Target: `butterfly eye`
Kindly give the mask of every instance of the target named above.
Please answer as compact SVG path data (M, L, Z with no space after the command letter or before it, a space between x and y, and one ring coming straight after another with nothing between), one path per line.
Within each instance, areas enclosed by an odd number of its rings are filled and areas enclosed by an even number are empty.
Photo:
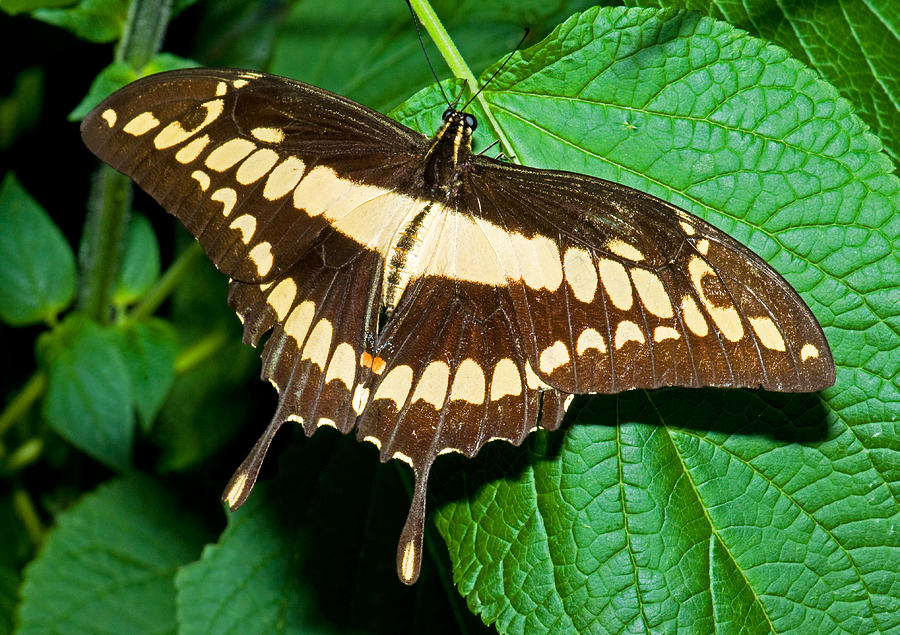
M455 112L453 108L448 108L443 112L442 117L443 122L447 122L448 120L453 114Z
M473 115L469 114L464 114L464 121L466 126L472 131L476 130L477 124L477 120Z

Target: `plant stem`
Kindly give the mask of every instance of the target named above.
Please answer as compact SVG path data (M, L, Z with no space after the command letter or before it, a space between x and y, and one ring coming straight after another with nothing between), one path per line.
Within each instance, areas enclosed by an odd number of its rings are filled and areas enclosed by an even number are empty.
M142 70L160 48L171 14L172 0L132 0L129 4L125 27L115 53L115 61L128 61L135 70Z
M176 374L182 374L186 372L214 354L226 344L228 340L228 336L224 329L219 328L180 352L175 361L175 370Z
M46 375L42 372L38 371L33 374L25 384L7 405L0 414L0 436L26 412L29 407L42 395L46 387Z
M13 492L13 506L16 513L22 522L33 545L36 547L40 545L43 539L44 531L41 522L34 505L28 493L24 489L18 488Z
M141 301L129 314L129 319L136 320L153 314L159 306L171 293L190 268L202 251L200 244L195 242L184 250L151 289L145 295Z
M465 81L472 94L477 94L476 100L482 108L491 128L499 140L505 154L518 163L517 157L509 140L493 115L492 108L485 98L484 92L478 93L478 82L433 9L427 0L409 0L422 25L433 41L453 73L456 77Z
M131 203L131 186L128 178L107 166L101 166L93 183L80 253L82 283L79 299L79 309L100 323L105 324L111 320L110 306L116 284L128 215ZM116 61L124 61L140 72L158 51L171 13L171 0L132 0L129 4L127 17L115 56Z

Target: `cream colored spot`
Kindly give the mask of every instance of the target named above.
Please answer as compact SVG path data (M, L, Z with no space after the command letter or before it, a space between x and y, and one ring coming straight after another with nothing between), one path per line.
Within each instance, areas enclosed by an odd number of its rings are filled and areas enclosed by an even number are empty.
M815 346L809 343L807 343L802 347L800 355L801 357L801 361L805 361L811 358L819 358L819 349Z
M635 322L627 320L622 320L617 327L614 340L616 349L621 349L628 341L634 341L644 345L646 341L644 334Z
M328 368L325 379L325 383L327 384L336 379L344 383L348 391L353 387L355 378L356 368L356 357L354 349L349 343L343 342L335 348L328 365Z
M449 381L449 367L444 361L432 361L425 369L416 386L411 403L414 404L420 400L426 401L438 409L443 407Z
M317 216L322 214L335 202L340 199L352 189L352 184L348 181L338 178L334 171L324 166L317 166L310 171L300 182L294 191L293 198L294 207L305 210L309 216Z
M682 318L689 329L696 335L702 337L706 336L709 332L708 325L695 300L690 295L685 295L682 299L681 306Z
M377 447L375 448L381 449L381 441L377 438L373 436L364 436L362 441L366 441L371 443Z
M161 124L151 112L147 111L136 116L124 126L123 131L134 136L140 136L146 133Z
M438 456L446 454L453 453L464 454L460 449L451 447L447 447L442 449L438 452Z
M317 427L331 427L337 429L337 424L333 419L327 418L320 418L317 423Z
M211 182L209 177L204 171L197 170L192 173L192 178L196 180L200 186L201 190L206 191L209 187Z
M176 160L183 164L189 163L196 159L197 157L208 144L211 138L207 135L203 135L198 137L179 149L175 156Z
M256 220L253 216L245 214L238 217L229 225L229 228L240 230L242 235L242 242L248 245L256 229Z
M233 80L232 84L234 87L239 89L247 85L248 81L244 79Z
M546 389L550 389L551 387L538 377L531 367L530 362L526 360L525 366L524 368L525 372L526 384L528 388L533 390Z
M682 336L675 328L667 326L659 326L655 328L653 338L655 342L661 342L668 339L677 340Z
M628 310L632 307L633 299L631 284L624 266L618 262L606 259L600 259L597 265L601 280L606 291L610 299L615 307L621 310Z
M769 349L783 352L786 351L785 342L780 332L774 322L768 316L752 317L747 319L763 346Z
M293 338L297 343L299 349L304 342L311 323L315 313L315 304L311 301L306 300L292 310L288 318L283 327L284 332Z
M293 279L286 278L277 284L267 298L267 302L273 309L276 313L279 322L285 319L288 314L296 296L297 288Z
M414 541L410 541L405 545L401 563L401 574L405 582L409 583L414 577L415 573L416 549Z
M717 276L713 270L706 261L698 256L693 256L688 264L688 268L692 283L707 312L727 340L734 341L740 340L744 334L744 329L737 311L734 306L720 307L715 306L706 296L703 290L702 283L703 277L708 275Z
M255 265L257 269L258 275L263 276L269 272L273 263L273 258L271 250L271 244L268 242L261 242L250 250L249 255L251 260Z
M290 155L276 167L271 173L267 179L263 191L263 196L268 200L276 200L284 196L297 186L302 176L304 168L304 163L299 159Z
M561 340L557 340L553 344L542 351L539 360L539 366L542 373L549 374L559 367L569 363L571 361L569 352L566 346Z
M405 403L412 385L413 373L412 368L407 365L401 365L393 368L384 378L379 385L375 393L373 400L388 399L394 402L395 409L399 411Z
M243 471L237 478L225 498L229 508L233 509L237 502L240 498L246 486L248 479L248 474Z
M581 333L578 338L576 345L576 352L580 357L586 351L590 349L595 349L602 353L606 353L606 344L604 338L599 332L592 328L586 328Z
M200 105L207 111L203 121L193 128L185 130L179 121L173 121L160 131L154 139L154 144L157 149L164 149L181 143L189 138L213 122L224 111L224 100L219 99L206 102Z
M598 281L597 272L594 266L590 253L583 249L573 247L566 250L564 257L564 263L565 277L575 297L581 302L588 303L592 301L596 292Z
M485 376L483 371L478 363L472 359L467 358L462 361L457 369L452 386L450 396L450 400L460 400L475 404L480 404L484 402L485 396Z
M607 244L607 249L616 255L634 261L640 261L645 258L644 254L634 246L619 239L612 239Z
M281 143L284 139L285 135L283 130L279 128L269 127L256 127L251 130L251 135L260 141L274 144Z
M696 244L696 248L700 253L704 255L704 256L708 254L710 244L708 239L702 239Z
M101 115L102 119L104 119L108 126L108 127L112 128L115 124L117 120L117 114L115 110L111 109L106 109Z
M683 221L679 221L679 223L684 232L689 236L694 235L696 231L693 225Z
M223 80L217 83L215 94L217 96L224 96L227 92L227 85Z
M634 267L631 271L631 277L639 297L646 310L657 317L670 318L674 316L674 310L663 283L659 276L648 270Z
M367 405L370 391L361 384L358 384L354 392L352 399L351 406L356 414L360 415Z
M511 237L512 247L521 268L521 276L526 285L534 289L545 288L552 291L557 289L562 282L563 274L559 251L555 243L546 236L536 235L530 239L515 232Z
M239 166L235 177L238 182L244 185L250 184L256 181L269 172L278 160L278 154L272 150L267 148L263 148L256 151L252 154Z
M304 346L301 360L309 359L311 363L316 364L320 370L324 371L328 358L331 347L333 328L331 322L325 318L321 318L316 324L309 336L308 340Z
M398 459L406 463L412 467L415 467L411 457L400 451L396 451L392 457L392 459Z
M205 160L205 165L213 170L221 172L230 168L243 159L257 147L252 141L240 138L234 138L225 142L211 151Z
M237 199L237 195L235 190L231 188L219 188L211 196L211 200L223 203L222 215L227 218L232 211Z
M570 394L565 398L563 406L564 412L567 411L573 401L575 396L574 394Z
M507 395L516 396L521 395L522 389L521 378L517 367L514 361L509 358L504 358L497 362L492 375L490 393L490 400L496 401Z

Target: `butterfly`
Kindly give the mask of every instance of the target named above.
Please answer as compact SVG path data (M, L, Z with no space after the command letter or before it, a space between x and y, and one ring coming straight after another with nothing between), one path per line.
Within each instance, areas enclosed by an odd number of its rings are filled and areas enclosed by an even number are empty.
M308 435L326 425L377 445L382 462L397 457L412 466L415 490L397 550L397 574L406 585L416 581L421 568L428 473L437 455L456 451L470 457L494 438L520 444L536 428L558 429L573 395L670 386L758 387L785 392L819 391L834 383L835 368L826 338L808 307L786 281L758 256L722 231L670 203L624 185L579 174L520 166L472 152L471 141L477 122L472 115L449 107L437 132L428 138L362 105L319 88L277 76L232 69L189 69L151 75L124 87L97 106L81 123L83 141L99 158L130 177L194 235L217 268L231 278L228 301L243 322L245 341L255 346L268 333L262 352L262 374L280 393L275 416L227 486L224 499L233 510L246 501L273 437L284 421L297 421Z

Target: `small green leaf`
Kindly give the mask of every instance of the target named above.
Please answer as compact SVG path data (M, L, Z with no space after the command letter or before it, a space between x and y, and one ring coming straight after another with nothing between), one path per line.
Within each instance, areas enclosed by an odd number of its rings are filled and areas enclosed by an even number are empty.
M159 249L155 232L146 217L135 212L130 219L126 237L123 256L118 273L118 279L113 301L119 306L124 306L139 300L152 286L158 280L160 273L160 260Z
M177 334L170 324L158 318L150 318L137 323L126 323L117 332L121 339L119 346L123 361L127 367L139 420L144 430L149 430L163 402L168 395L175 377L175 361L178 350Z
M69 121L79 121L98 104L105 98L117 90L142 77L163 71L200 66L197 62L168 53L162 53L153 57L149 63L142 69L136 71L129 63L122 61L117 61L110 64L99 73L92 83L87 94L78 105L68 116Z
M75 289L75 265L74 254L60 231L40 205L25 191L12 174L8 174L0 187L0 299L0 319L12 325L26 325L43 321L52 322L58 313L73 300Z
M37 9L63 6L71 4L72 0L0 0L0 9L11 15L15 15L20 13L32 11Z
M44 78L44 70L39 67L32 67L23 70L16 75L12 92L7 96L0 99L0 151L9 149L17 138L32 131L37 125L40 118L43 106Z
M124 0L78 0L74 5L63 8L39 8L31 13L34 18L62 28L85 40L96 43L104 43L116 41L120 36L126 19L128 3Z
M58 517L56 528L49 534L39 555L26 569L19 618L19 635L53 633L167 633L176 631L174 577L178 568L198 556L205 536L192 513L173 504L173 495L150 478L136 476L116 480L104 485Z
M52 428L71 443L105 464L117 469L125 469L129 465L134 433L133 397L129 371L115 335L80 315L73 315L55 329L42 335L38 341L39 358L48 377L48 382L42 413Z

